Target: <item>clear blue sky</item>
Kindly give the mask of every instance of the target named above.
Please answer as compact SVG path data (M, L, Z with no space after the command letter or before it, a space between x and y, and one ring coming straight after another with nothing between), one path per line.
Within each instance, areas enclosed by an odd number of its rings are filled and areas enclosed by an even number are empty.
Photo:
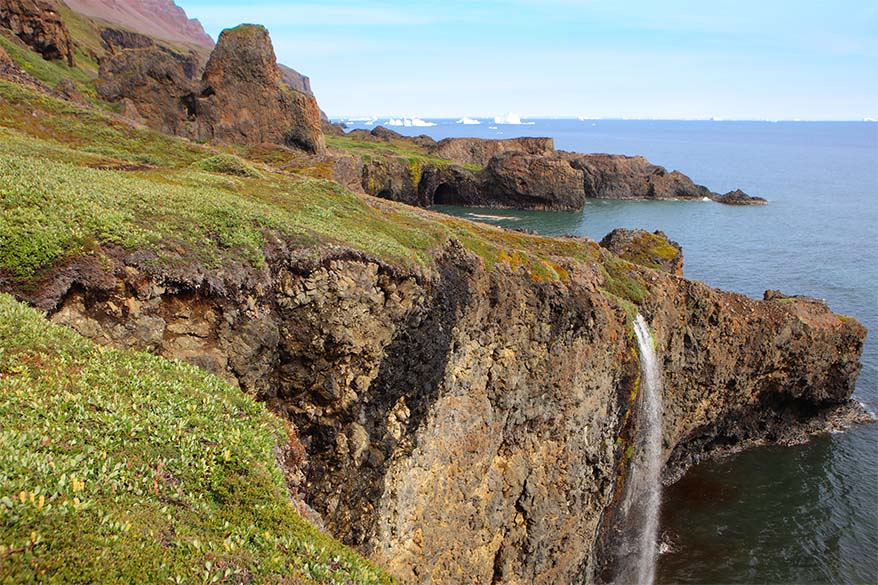
M492 116L511 111L525 117L560 116L758 119L859 119L878 116L878 3L874 0L672 0L668 1L572 0L517 0L408 2L404 1L362 2L330 0L304 2L268 0L178 0L191 17L199 18L214 39L222 29L244 22L264 24L270 30L279 60L310 76L319 103L331 115L405 115L427 117Z

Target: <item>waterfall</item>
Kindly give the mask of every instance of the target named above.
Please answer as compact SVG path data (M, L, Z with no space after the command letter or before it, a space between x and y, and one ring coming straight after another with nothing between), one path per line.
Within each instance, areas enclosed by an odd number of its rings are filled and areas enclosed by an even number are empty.
M657 552L657 541L661 495L662 443L662 396L661 375L651 334L645 319L638 314L633 325L638 342L641 368L639 421L634 455L632 459L628 488L623 506L623 511L629 531L622 548L623 560L616 582L620 585L625 584L650 585L654 582Z

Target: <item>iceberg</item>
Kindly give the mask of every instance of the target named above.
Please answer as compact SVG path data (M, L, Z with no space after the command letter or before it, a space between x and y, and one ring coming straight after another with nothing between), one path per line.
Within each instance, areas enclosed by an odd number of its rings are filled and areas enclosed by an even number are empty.
M482 123L479 120L467 117L464 117L459 120L457 120L456 124L471 125L478 125Z
M385 125L389 126L406 127L427 127L436 126L436 123L426 121L419 118L412 118L405 117L401 118L392 118L386 121Z
M520 117L521 116L511 112L509 112L504 115L498 116L493 119L496 124L517 125L534 125L534 122L523 122Z

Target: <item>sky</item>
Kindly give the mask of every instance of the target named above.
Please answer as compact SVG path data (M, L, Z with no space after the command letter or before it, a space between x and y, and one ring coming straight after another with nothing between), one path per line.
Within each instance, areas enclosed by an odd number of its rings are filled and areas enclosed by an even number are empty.
M267 0L177 0L215 39L221 30L245 22L263 24L269 29L279 61L309 76L321 107L331 116L493 117L512 111L523 117L661 118L680 119L858 120L878 117L878 2L871 0L664 0L587 0L389 1L311 0L306 2Z

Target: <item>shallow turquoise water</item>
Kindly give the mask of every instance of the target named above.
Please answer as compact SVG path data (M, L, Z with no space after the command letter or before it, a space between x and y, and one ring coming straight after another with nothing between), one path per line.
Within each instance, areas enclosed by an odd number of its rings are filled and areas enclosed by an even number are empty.
M483 221L555 235L576 234L598 239L616 227L660 229L684 246L685 276L760 299L767 288L825 298L835 311L856 316L869 330L856 397L874 412L878 405L878 123L804 123L539 120L532 126L460 126L444 120L434 127L398 129L409 134L427 133L437 138L465 135L500 138L521 135L554 136L558 149L645 155L653 162L681 171L717 192L738 188L770 200L766 207L731 207L708 202L590 202L582 213L563 213L481 210L442 206L441 210L457 215L479 214L504 217ZM818 438L803 447L763 447L698 466L664 493L662 532L673 548L659 558L657 583L878 583L878 424Z

